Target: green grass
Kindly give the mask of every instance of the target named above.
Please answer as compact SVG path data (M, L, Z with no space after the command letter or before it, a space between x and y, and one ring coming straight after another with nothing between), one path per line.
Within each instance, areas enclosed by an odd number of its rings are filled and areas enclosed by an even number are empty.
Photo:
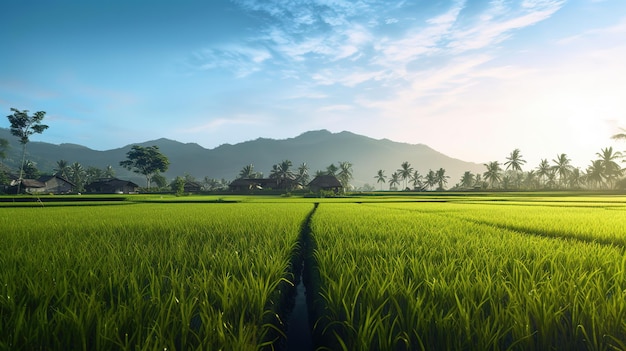
M531 350L559 349L602 350L626 349L626 197L611 195L538 193L483 194L469 193L403 193L401 197L384 194L331 198L231 195L166 196L153 194L124 196L109 202L105 196L53 197L64 201L18 204L0 203L0 314L0 350L95 349L138 350L251 350L278 347L277 339L284 331L282 308L289 285L293 284L294 256L300 249L301 225L316 203L320 203L311 221L308 293L313 299L315 342L320 350L423 350L438 349Z
M223 349L256 350L281 325L278 316L282 282L294 280L289 267L302 222L313 206L306 204L275 204L263 206L243 204L197 205L137 204L128 206L80 207L5 208L0 223L2 242L0 253L0 349L23 350L58 349L117 349L126 350Z

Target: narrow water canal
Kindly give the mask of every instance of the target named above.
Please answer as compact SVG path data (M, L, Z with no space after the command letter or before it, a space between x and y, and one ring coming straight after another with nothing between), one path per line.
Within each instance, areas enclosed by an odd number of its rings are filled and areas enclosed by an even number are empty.
M298 283L296 289L295 304L288 319L287 340L287 351L310 351L314 350L311 332L312 329L309 323L309 318L306 292L306 288L304 282L305 267L307 260L305 259L310 253L309 243L311 230L310 223L313 216L319 204L315 202L313 210L309 214L303 224L300 237L301 253L300 273Z

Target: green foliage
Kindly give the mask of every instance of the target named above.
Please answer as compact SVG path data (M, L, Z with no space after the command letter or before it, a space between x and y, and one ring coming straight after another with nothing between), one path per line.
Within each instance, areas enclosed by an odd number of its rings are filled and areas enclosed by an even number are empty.
M168 171L169 163L168 158L160 152L158 146L143 147L135 144L127 154L127 160L121 161L120 165L128 170L132 170L136 173L144 175L146 179L147 188L150 188L151 179L156 173Z
M45 207L38 211L28 208L4 208L0 220L3 236L0 250L0 349L5 350L131 350L257 350L262 343L273 344L268 335L281 325L277 315L281 291L292 276L288 272L302 222L313 205L292 203L288 204L142 204L102 207L96 212L93 207Z
M11 125L10 128L11 134L19 138L20 143L24 145L28 143L30 136L36 133L40 134L49 127L41 123L47 112L41 111L35 112L31 117L28 110L21 111L11 107L12 114L7 117Z

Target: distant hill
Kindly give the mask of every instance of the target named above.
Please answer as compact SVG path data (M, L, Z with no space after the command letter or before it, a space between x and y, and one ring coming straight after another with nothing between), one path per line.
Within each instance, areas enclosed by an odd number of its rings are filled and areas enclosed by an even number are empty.
M187 174L202 180L205 176L212 178L233 180L245 165L253 164L256 171L263 172L264 176L268 176L272 165L286 159L291 160L295 168L303 162L307 163L312 175L317 170L324 170L329 164L347 160L353 164L354 177L353 184L359 186L368 183L379 188L374 177L379 169L383 169L388 176L399 168L402 162L407 161L423 175L430 169L444 168L450 177L448 187L454 186L465 171L484 172L484 166L476 163L467 162L449 157L423 144L400 143L385 139L379 140L348 132L332 133L326 130L306 132L296 137L280 140L261 138L232 145L225 144L213 149L206 149L195 143L182 143L167 139L161 139L137 143L142 146L158 145L163 154L169 158L171 165L165 176L169 179ZM109 165L113 166L118 176L133 180L141 184L145 181L143 177L121 168L118 163L125 159L132 145L105 151L99 151L75 144L62 144L58 145L41 142L29 142L27 146L27 159L34 161L42 172L51 172L58 160L64 159L71 163L78 162L86 167L91 166L103 168ZM21 155L21 147L16 138L11 135L8 129L0 128L0 137L9 140L11 146L3 163L12 168L17 168Z

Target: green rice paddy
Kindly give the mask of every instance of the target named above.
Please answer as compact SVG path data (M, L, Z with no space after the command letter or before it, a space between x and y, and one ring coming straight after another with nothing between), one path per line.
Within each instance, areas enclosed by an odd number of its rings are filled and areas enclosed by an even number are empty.
M288 315L303 256L311 330L316 350L621 350L626 349L626 197L614 196L534 194L510 195L419 195L350 197L338 199L312 199L296 197L183 197L137 196L114 201L70 201L20 203L0 202L0 350L250 350L283 348L289 334Z

